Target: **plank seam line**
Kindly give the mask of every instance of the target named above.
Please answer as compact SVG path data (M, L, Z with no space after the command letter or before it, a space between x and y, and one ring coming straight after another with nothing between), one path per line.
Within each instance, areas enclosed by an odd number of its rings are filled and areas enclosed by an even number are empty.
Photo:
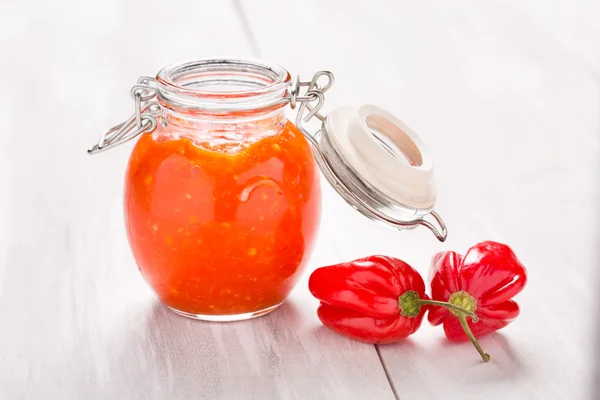
M258 44L247 15L246 14L240 0L233 0L234 8L239 19L244 33L249 43L254 57L259 58L261 57L261 53Z
M376 352L384 371L387 380L389 384L393 394L396 400L400 400L400 397L399 397L395 386L388 369L384 360L380 352L379 346L378 345L374 345Z

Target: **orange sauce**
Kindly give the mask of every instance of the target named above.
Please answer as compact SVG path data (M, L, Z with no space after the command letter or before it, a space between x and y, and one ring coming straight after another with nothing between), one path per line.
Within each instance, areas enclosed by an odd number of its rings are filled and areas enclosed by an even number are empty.
M260 139L235 152L199 144L187 138L157 139L150 133L141 135L130 157L125 184L125 210L128 238L141 273L164 304L179 311L209 316L251 313L280 304L288 295L297 281L314 242L320 214L320 190L318 173L309 145L294 125L288 121L278 134Z

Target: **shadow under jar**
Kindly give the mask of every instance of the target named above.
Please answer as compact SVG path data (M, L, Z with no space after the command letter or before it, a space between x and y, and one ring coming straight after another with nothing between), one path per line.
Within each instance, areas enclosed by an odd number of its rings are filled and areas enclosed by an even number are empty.
M125 215L128 238L136 261L143 276L163 303L176 312L185 316L204 320L231 321L259 316L273 310L284 301L297 282L313 246L319 222L321 196L318 171L308 142L295 126L286 119L284 97L290 85L290 74L279 66L253 61L225 60L204 60L164 68L156 77L160 114L155 131L141 134L130 156L125 183Z

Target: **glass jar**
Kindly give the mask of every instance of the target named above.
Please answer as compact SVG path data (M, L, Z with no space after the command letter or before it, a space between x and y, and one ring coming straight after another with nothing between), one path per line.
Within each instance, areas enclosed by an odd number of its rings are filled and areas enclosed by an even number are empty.
M286 299L298 280L315 243L320 216L321 196L319 169L338 194L363 215L397 229L426 225L440 240L445 240L446 230L440 218L432 211L435 195L430 158L417 136L392 115L374 106L336 108L327 118L318 113L324 101L324 92L333 84L333 74L319 71L310 82L302 82L280 66L261 61L233 59L203 59L165 67L154 78L142 77L131 91L135 104L135 113L129 120L105 132L89 153L97 153L139 136L130 156L125 179L125 223L130 246L141 273L161 301L178 314L201 320L228 321L252 318L272 311ZM322 120L322 129L312 136L302 124L312 118ZM299 105L295 124L285 119L287 105L293 108ZM423 218L432 214L441 226L441 231ZM400 165L400 156L392 148L398 149L406 156Z

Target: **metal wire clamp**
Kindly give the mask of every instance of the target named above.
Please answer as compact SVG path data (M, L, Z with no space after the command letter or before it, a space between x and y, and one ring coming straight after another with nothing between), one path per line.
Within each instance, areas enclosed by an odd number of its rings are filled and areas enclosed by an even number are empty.
M156 118L160 113L160 109L158 103L152 100L156 95L156 89L150 85L155 79L148 77L140 77L137 82L132 88L130 93L135 103L134 113L128 120L105 131L100 137L98 143L88 150L88 154L95 154L100 152L117 146L133 139L144 132L152 132L156 127L157 122Z

